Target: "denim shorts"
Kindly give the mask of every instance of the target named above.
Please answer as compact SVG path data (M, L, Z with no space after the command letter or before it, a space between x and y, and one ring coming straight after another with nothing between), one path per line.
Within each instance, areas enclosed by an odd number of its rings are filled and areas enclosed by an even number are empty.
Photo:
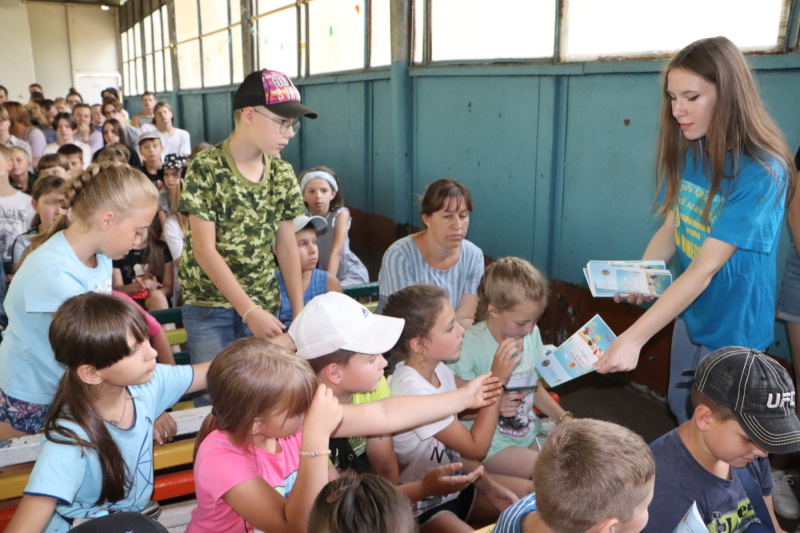
M49 412L50 406L26 402L7 395L0 389L0 421L8 423L13 429L29 434L33 434L44 428L47 418Z
M776 314L778 318L791 322L800 323L800 256L794 246L791 246L788 254L785 272L782 282L778 303L777 313Z

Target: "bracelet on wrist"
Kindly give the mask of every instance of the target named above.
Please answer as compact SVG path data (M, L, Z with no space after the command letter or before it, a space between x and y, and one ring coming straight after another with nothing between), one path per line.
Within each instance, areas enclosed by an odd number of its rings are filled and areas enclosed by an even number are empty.
M245 325L247 324L246 319L247 315L252 311L256 309L262 309L264 308L260 305L254 305L245 312L242 316L242 321Z
M316 451L300 451L299 454L301 457L304 456L316 457L319 456L330 456L331 452L330 448L329 450L324 451L320 452Z
M558 425L562 422L565 417L569 416L570 418L574 418L573 412L569 411L564 411L559 417L556 422Z

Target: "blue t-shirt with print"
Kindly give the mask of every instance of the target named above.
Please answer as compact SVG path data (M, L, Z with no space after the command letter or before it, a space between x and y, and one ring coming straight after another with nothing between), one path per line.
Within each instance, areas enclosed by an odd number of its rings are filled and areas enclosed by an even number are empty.
M726 175L735 176L724 180L712 202L708 223L703 223L702 214L710 189L708 162L697 161L691 148L687 153L678 199L674 211L675 229L674 233L680 267L684 272L697 255L706 238L711 237L737 247L736 251L711 280L708 286L682 314L692 342L714 349L731 345L737 345L763 350L773 341L776 276L776 253L783 219L788 173L775 159L769 159L763 164L748 156L742 156L735 170L732 155L728 155L725 166Z
M135 413L133 425L125 429L106 423L106 427L120 450L132 485L123 499L113 503L96 504L102 484L102 475L96 451L73 445L55 443L43 437L41 451L24 492L29 495L50 496L58 501L56 511L45 529L45 533L60 533L69 529L68 519L83 518L91 515L102 509L115 509L125 511L142 511L148 504L153 492L153 424L157 417L168 408L175 404L191 385L194 375L192 366L177 366L157 365L151 380L146 384L127 387L132 396ZM79 437L86 439L86 434L76 423L60 420L61 425L75 431Z

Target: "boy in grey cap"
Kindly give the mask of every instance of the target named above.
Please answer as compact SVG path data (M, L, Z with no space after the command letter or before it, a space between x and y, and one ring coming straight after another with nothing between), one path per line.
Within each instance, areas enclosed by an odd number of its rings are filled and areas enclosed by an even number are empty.
M695 501L707 530L723 533L743 532L753 523L773 522L766 526L782 532L774 513L772 502L772 481L767 453L786 453L800 450L800 423L795 413L795 388L790 376L775 360L758 351L740 347L727 347L716 350L703 359L695 372L692 399L695 409L691 419L650 444L656 460L656 477L654 497L649 509L650 517L646 532L672 532Z

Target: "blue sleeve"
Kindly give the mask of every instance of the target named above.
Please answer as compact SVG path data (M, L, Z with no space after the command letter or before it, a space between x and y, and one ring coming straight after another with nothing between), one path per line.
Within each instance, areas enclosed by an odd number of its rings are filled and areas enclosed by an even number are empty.
M146 384L131 388L131 392L136 395L148 406L154 419L174 404L186 393L194 378L194 368L189 365L180 365L174 366L158 364L151 380Z
M404 252L405 242L401 240L394 243L387 251L384 255L381 268L379 274L379 299L378 312L382 311L389 296L398 291L415 283L413 268L408 258ZM411 245L416 246L412 241Z
M740 173L716 220L712 212L712 230L709 236L745 250L766 253L770 251L775 241L779 236L784 213L784 206L786 191L786 173L776 163L772 162L772 174L757 161L751 161Z
M484 260L482 250L472 243L468 241L463 241L464 252L468 254L465 266L467 270L465 283L462 294L469 294L473 295L477 294L477 289L484 271Z
M87 466L87 455L92 451L85 451L79 446L55 443L43 437L41 450L23 493L30 495L39 495L53 497L61 504L71 505L85 477Z

